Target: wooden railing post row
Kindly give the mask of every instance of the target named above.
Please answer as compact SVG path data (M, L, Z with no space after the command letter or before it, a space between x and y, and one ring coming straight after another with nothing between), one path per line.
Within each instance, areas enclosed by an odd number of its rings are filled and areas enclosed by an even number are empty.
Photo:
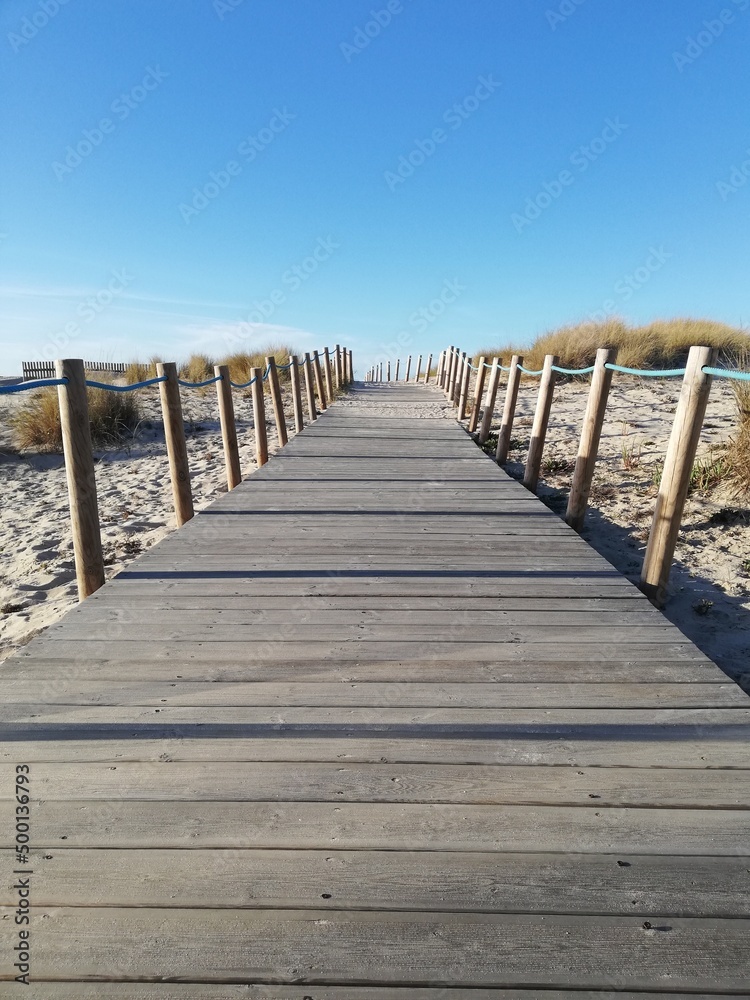
M312 362L309 352L306 352L304 356L304 375L307 400L309 421L312 422L317 419L317 413L315 403L315 396L313 384Z
M479 444L483 444L488 440L491 428L492 419L494 411L500 379L502 359L496 356L492 363L485 401L477 440Z
M327 403L319 354L316 349L313 353L313 361L315 381L318 399L320 404L319 408L321 412L327 410Z
M425 373L424 382L425 384L429 384L430 380L430 374L433 356L431 353L428 358L427 365Z
M656 604L662 607L666 600L669 577L694 464L713 378L702 370L706 366L715 366L718 353L717 349L704 346L695 346L690 349L679 399L665 459L640 581L640 589Z
M399 379L400 365L400 358L396 360L395 369L395 379L396 383ZM389 365L389 369L390 371L390 367Z
M304 423L299 364L297 356L289 356L290 366L290 374L292 390L294 418L295 420L295 430L298 434L304 427Z
M537 402L523 481L523 485L532 492L536 493L540 473L544 447L556 380L556 374L551 367L558 364L559 358L554 355L546 355L540 380Z
M256 460L259 468L268 461L268 456L263 379L263 368L250 368L250 378L254 380L251 388L254 430L256 446Z
M288 437L280 384L275 360L275 356L266 356L266 364L268 371L268 379L271 398L280 446L282 447L288 443Z
M404 381L408 383L409 382L411 366L412 358L410 354L407 359L405 375Z
M471 374L471 357L467 354L464 359L459 395L458 419L461 420L465 419L468 398Z
M329 400L333 400L334 395L330 353L328 347L325 347L323 353L323 359L325 379L326 389L327 395Z
M498 465L504 465L507 461L510 445L521 375L520 367L523 363L523 356L513 355L511 359L509 375L507 384L500 429L498 433L498 439L495 458Z
M162 411L176 518L178 528L194 516L188 460L177 368L176 363L157 363L156 370L159 377L166 376L166 381L159 384Z
M66 384L58 386L58 401L60 413L64 457L68 490L77 585L79 601L83 600L102 586L105 580L95 472L91 438L84 365L81 359L64 359L55 362L55 374L58 379L67 379Z
M583 421L579 447L565 517L566 522L579 533L582 529L584 524L589 495L597 461L600 440L613 374L605 365L615 363L618 350L604 348L597 351L585 415Z
M241 473L235 417L229 367L225 365L218 365L213 368L216 375L220 380L216 383L218 405L228 488L231 492L241 481Z
M486 357L481 356L478 361L478 367L474 389L474 397L468 425L469 434L475 432L478 424L486 375Z

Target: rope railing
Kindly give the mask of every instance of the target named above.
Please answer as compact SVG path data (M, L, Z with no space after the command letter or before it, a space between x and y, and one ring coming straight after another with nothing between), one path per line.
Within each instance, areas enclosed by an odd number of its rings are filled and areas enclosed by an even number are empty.
M546 355L541 370L525 368L522 355L513 355L509 365L503 365L502 358L479 358L475 367L472 358L453 345L440 354L437 383L457 408L459 421L468 415L468 429L483 446L490 435L501 371L508 375L494 459L503 466L508 459L521 374L540 379L522 483L536 493L557 375L592 377L565 517L568 524L580 533L583 527L612 380L615 373L644 378L683 378L682 386L663 469L640 581L641 588L658 606L664 603L685 503L713 377L750 382L750 372L716 365L717 350L706 347L692 347L684 367L664 369L643 369L616 364L616 349L599 348L594 365L580 368L562 367L557 356ZM475 372L473 407L467 415L466 408L471 372ZM489 370L489 384L485 394L484 383Z
M12 394L33 389L58 386L67 384L67 379L38 379L24 382L13 385L4 386L0 386L0 395Z
M121 386L109 383L104 383L92 380L84 380L87 387L95 388L107 391L122 392L128 392L158 384L166 381L166 376L161 376Z
M194 516L194 510L180 389L200 389L216 384L217 397L228 488L233 489L242 481L232 389L252 388L252 407L256 462L259 467L268 461L264 383L268 383L280 448L288 439L279 371L290 371L291 400L297 433L304 428L301 389L301 371L305 376L310 421L317 419L316 388L308 374L311 364L309 355L303 359L291 355L287 364L277 365L274 356L267 356L265 368L252 367L248 383L236 383L231 380L228 365L215 366L213 377L194 382L179 378L177 364L170 362L157 362L155 377L124 386L87 379L84 363L81 359L67 359L53 363L58 377L30 380L0 387L1 395L57 387L64 457L66 465L78 593L81 601L103 585L105 578L87 392L89 388L122 393L159 385L160 396L176 521L178 527ZM315 351L316 370L321 376L317 386L317 398L322 412L334 399L333 387L342 388L354 381L352 352L336 344L335 351L323 350L325 380L329 387L328 400L322 384L321 356Z

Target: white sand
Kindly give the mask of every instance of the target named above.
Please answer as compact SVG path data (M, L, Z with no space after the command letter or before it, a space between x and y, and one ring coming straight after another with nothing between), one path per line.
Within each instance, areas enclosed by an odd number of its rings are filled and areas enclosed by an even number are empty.
M20 605L23 610L0 614L0 660L71 608L76 599L64 472L61 457L0 455L0 485L3 501L0 517L0 605ZM717 492L689 498L672 578L672 595L665 614L729 674L750 687L750 514L747 504ZM640 380L615 375L585 536L620 571L637 581L656 494L652 481L654 465L664 454L680 385L679 380ZM98 455L97 478L108 577L114 575L140 550L153 544L174 528L170 486L156 390L145 390L141 398L154 426L143 426L127 450ZM568 382L556 388L540 494L554 510L563 513L571 474L566 465L574 460L588 387ZM185 415L194 425L188 443L196 510L225 490L223 457L214 392L210 389L184 392ZM735 415L732 393L726 383L714 383L701 449L716 447L734 431ZM508 472L520 476L535 403L535 385L530 379L522 384ZM455 412L437 389L427 390L423 401L377 406L380 414L454 418ZM255 469L249 399L235 394L243 475ZM7 428L7 415L21 400L13 396L0 399L0 427ZM724 507L739 512L732 523L711 522ZM623 468L622 447L640 457L632 470ZM335 406L346 408L363 404L343 397ZM276 448L275 430L268 424L270 451ZM498 427L501 387L493 428ZM0 448L9 441L4 428Z

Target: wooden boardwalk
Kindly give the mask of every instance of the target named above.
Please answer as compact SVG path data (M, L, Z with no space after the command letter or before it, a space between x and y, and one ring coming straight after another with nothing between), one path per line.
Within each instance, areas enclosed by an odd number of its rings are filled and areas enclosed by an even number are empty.
M252 1000L510 1000L750 995L750 700L579 536L479 451L456 422L409 415L430 389L376 385L356 389L361 406L335 405L260 471L160 544L4 666L1 753L4 863L1 978L13 980L17 870L31 869L31 986L0 982L0 995L72 1000L95 998L246 998ZM29 765L31 862L24 869L13 854L15 764ZM378 415L386 403L402 415Z

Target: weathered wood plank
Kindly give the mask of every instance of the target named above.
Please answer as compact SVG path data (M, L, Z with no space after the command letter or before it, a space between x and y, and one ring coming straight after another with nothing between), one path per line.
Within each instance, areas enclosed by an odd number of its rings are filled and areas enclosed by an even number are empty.
M376 981L395 984L507 987L528 984L589 989L659 989L666 976L672 989L741 991L750 979L750 954L745 946L750 929L748 921L673 917L648 924L636 917L357 912L278 910L183 910L73 907L33 910L30 929L34 945L36 975L42 978L184 978L223 982L256 978L280 981L342 984ZM0 938L9 953L14 930L11 920L0 920ZM87 932L95 924L95 938Z
M32 801L31 812L35 849L70 848L305 849L514 852L538 851L545 852L656 855L747 856L750 833L750 817L747 811L714 809L594 808L559 806L382 803L250 802L193 802L118 800ZM11 802L1 801L0 848L12 847Z
M750 916L750 876L746 857L670 857L604 854L511 854L456 852L231 850L71 850L61 847L31 855L29 866L34 872L34 900L36 906L163 906L166 900L178 907L427 910L556 913L705 916L726 917ZM15 902L10 884L0 886L0 905L11 906ZM133 872L148 873L148 878L133 878ZM7 853L8 871L15 866Z
M399 680L397 684L373 681L295 681L290 683L257 681L209 682L199 680L172 682L152 679L145 664L142 671L128 671L130 677L143 673L142 680L81 680L65 686L50 684L40 691L39 680L8 679L3 684L4 704L33 706L43 695L44 705L204 706L252 706L297 707L308 706L387 707L397 702L402 707L535 708L685 708L748 707L748 697L734 683L624 684L603 682L596 684L556 683L427 683Z
M393 764L307 763L291 768L284 762L205 762L170 762L153 763L85 764L36 764L34 770L34 793L45 801L125 798L141 800L193 802L201 801L388 802L551 805L579 806L594 810L600 807L633 807L750 809L750 770L739 771L654 768L591 768ZM1 800L13 799L15 793L10 779L0 791Z

